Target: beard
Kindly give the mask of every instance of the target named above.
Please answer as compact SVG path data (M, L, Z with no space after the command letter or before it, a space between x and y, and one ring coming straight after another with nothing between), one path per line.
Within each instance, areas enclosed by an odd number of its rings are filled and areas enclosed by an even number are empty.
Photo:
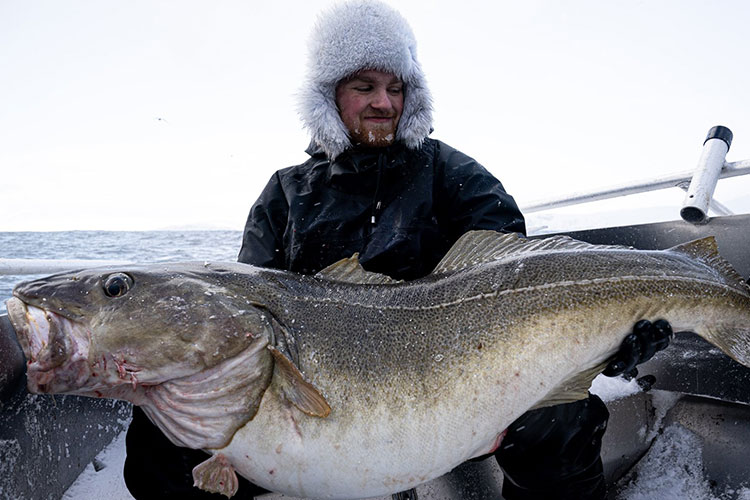
M396 124L392 122L377 124L368 124L364 125L360 124L350 132L353 144L357 144L374 147L382 147L391 145L395 141L396 133Z

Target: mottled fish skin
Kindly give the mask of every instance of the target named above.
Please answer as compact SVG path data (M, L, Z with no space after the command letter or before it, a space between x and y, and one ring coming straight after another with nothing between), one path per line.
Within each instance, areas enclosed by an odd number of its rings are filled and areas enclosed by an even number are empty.
M237 471L259 485L290 495L317 498L361 498L401 491L441 475L467 459L489 451L510 423L530 408L579 399L638 319L667 319L676 331L695 331L741 363L750 364L750 294L746 282L718 255L715 242L708 238L659 252L592 245L561 237L529 241L484 230L464 235L429 277L400 283L362 270L355 259L346 260L312 277L230 263L189 263L81 271L20 285L8 310L17 330L23 329L22 303L53 311L85 326L95 358L127 351L138 371L134 381L113 373L110 383L118 389L96 388L104 396L128 399L144 406L155 421L170 409L166 399L151 396L183 376L191 388L202 373L213 372L219 380L234 357L245 356L254 369L247 414L241 412L221 429L220 445L194 445L203 438L184 437L182 428L201 418L203 407L181 403L175 425L167 433L174 441L221 454ZM129 274L135 283L130 291L115 300L100 293L102 282L118 271ZM312 389L296 399L297 382L311 385ZM281 376L280 361L300 371ZM39 355L28 351L34 340L21 341L28 359ZM91 386L65 390L92 395ZM187 436L200 436L209 432L199 429ZM237 399L233 388L225 399Z

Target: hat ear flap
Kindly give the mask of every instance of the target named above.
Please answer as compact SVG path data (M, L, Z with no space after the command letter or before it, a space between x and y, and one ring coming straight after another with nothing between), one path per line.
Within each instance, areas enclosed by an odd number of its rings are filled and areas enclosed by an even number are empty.
M419 63L414 59L414 70L410 79L405 84L404 108L397 131L397 139L405 144L408 148L413 149L419 148L425 139L432 131L432 99Z
M310 83L301 95L299 110L306 127L310 132L312 141L322 148L330 159L334 159L351 146L348 130L341 119L335 99L335 85Z

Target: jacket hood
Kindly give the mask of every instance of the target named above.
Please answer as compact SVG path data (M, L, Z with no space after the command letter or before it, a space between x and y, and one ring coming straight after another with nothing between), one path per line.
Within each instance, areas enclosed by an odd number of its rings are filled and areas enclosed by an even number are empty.
M330 158L334 158L352 146L348 131L341 119L335 100L336 85L342 80L364 69L372 69L395 74L403 81L405 90L403 110L395 138L411 149L419 148L432 129L432 102L423 72L416 56L416 40L406 20L396 11L389 6L377 0L356 0L335 6L319 17L309 43L307 77L300 95L299 111L304 125L310 132L312 141L321 147Z

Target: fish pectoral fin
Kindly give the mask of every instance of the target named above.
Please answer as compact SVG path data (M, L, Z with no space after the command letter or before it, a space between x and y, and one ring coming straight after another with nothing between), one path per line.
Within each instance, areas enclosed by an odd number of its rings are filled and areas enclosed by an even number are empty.
M304 413L308 415L323 418L327 417L330 413L331 409L325 398L316 387L307 381L297 367L282 353L274 347L268 346L274 358L274 378L281 392L287 400Z
M589 397L589 392L593 379L601 373L607 365L608 361L579 373L570 378L565 380L549 392L547 396L532 407L534 409L579 401Z
M219 493L230 498L235 495L238 489L238 479L235 470L227 458L222 453L217 453L210 458L194 467L192 473L194 482L194 486L211 493Z

